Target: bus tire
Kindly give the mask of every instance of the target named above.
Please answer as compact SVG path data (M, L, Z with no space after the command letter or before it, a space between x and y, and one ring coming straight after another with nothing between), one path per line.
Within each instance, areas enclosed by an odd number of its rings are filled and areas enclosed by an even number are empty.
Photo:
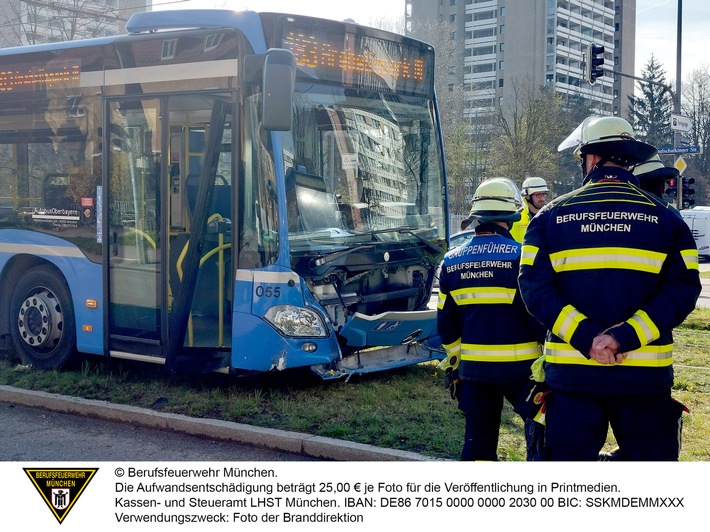
M45 370L60 369L68 363L75 351L76 336L74 312L69 289L64 279L51 267L46 264L31 269L21 277L12 294L11 307L11 335L13 347L24 363Z

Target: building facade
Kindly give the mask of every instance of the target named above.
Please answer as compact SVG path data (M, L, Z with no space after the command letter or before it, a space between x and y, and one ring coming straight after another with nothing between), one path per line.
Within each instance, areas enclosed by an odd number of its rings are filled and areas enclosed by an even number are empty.
M448 91L455 83L463 92L463 118L472 122L497 105L513 97L516 78L527 78L537 86L554 87L555 91L571 100L584 99L589 107L601 114L627 117L628 111L628 96L633 94L634 80L617 73L634 74L636 0L618 0L405 0L405 25L407 32L417 38L417 28L424 24L446 23L450 38L457 53L448 53L446 60L455 62L449 66ZM586 49L592 43L603 45L605 50L604 75L592 85L584 79Z

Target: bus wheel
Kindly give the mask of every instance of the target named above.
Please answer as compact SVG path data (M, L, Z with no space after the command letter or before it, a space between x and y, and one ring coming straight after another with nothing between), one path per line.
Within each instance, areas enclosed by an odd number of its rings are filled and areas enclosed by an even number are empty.
M14 321L11 328L11 333L13 346L24 362L42 369L59 369L67 364L74 352L76 335L74 321L74 314L69 290L64 280L49 266L39 266L29 270L20 280L13 291L11 307L11 317Z

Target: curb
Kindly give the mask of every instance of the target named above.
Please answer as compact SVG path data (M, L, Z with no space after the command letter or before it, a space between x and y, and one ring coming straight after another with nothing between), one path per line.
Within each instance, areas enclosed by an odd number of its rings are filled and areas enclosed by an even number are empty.
M342 440L276 429L262 428L234 422L189 417L184 415L157 412L149 409L38 391L26 390L0 384L0 402L14 403L61 413L79 415L166 431L170 431L229 442L238 443L336 461L441 461L412 452L389 449Z

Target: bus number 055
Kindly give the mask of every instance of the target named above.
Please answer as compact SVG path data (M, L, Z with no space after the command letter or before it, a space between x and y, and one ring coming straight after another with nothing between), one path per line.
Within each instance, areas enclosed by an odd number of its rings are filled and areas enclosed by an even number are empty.
M262 286L260 285L255 288L255 293L257 297L265 297L270 298L272 297L277 298L280 296L281 288L277 286L276 287L268 286Z

